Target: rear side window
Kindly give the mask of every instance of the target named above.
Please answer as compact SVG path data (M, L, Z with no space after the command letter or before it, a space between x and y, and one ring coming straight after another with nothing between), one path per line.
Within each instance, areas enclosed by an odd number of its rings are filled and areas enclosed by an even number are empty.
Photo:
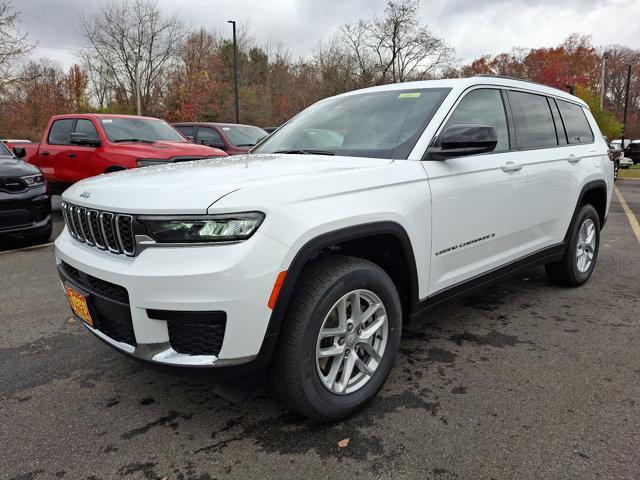
M99 136L97 130L92 121L85 119L78 119L75 129L75 133L81 133L85 134L88 139L95 140L99 140Z
M505 151L509 150L509 136L506 116L503 101L500 91L495 89L478 89L470 92L462 99L447 122L445 128L455 125L466 124L477 124L493 126L496 130L498 138L498 142L494 151L495 152Z
M556 131L548 101L545 96L515 91L509 91L509 98L515 126L517 144L519 149L530 149L554 147L558 144L556 136Z
M569 144L575 144L594 143L594 136L582 107L578 105L560 100L557 101L558 105L565 127Z
M48 140L47 140L49 144L58 145L70 145L70 135L73 129L74 125L75 119L61 119L53 122L49 133Z

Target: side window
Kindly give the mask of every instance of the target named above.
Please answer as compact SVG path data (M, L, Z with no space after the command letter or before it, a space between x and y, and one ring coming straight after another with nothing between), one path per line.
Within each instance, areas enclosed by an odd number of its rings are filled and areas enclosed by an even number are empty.
M553 119L555 124L557 136L558 144L561 145L567 145L567 138L565 128L557 106L555 100L551 98L548 98L549 103L552 111Z
M575 144L594 143L594 135L587 120L585 113L582 107L578 105L564 101L558 99L558 105L566 130L569 145L570 144Z
M70 145L70 135L72 131L74 125L75 119L61 119L53 122L47 140L49 144L56 145Z
M189 137L194 137L195 130L195 126L183 125L176 125L175 128L181 132L184 136Z
M509 91L509 98L515 125L517 144L519 149L530 149L556 147L558 144L553 120L549 104L545 96L515 91Z
M217 131L212 128L208 127L198 127L198 135L197 142L203 144L207 145L218 144L222 144L224 143Z
M494 152L509 151L509 135L505 110L501 94L499 90L495 89L476 89L467 94L460 102L447 122L445 128L455 125L464 124L479 124L493 126L496 130L498 137L498 142Z
M75 133L84 133L87 137L89 139L95 140L99 140L99 136L97 130L92 121L85 119L78 119L75 129Z

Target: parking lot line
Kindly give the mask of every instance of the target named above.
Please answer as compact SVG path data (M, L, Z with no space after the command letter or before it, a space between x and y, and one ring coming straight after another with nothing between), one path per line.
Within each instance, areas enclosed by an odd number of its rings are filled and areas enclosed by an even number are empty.
M617 187L614 187L614 189L616 196L622 207L628 219L632 229L634 232L639 243L640 241L640 225L636 217L629 207L621 193Z
M54 242L50 242L48 243L42 244L26 247L15 249L3 251L0 251L0 255L5 254L11 253L36 249L43 248L49 246L54 245Z

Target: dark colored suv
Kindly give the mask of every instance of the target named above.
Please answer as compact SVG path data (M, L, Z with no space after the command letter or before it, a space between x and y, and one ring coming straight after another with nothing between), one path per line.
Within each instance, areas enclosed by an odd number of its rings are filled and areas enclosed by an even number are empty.
M0 237L6 234L19 234L32 240L42 242L48 241L52 233L51 202L44 177L38 168L24 162L11 153L4 144L0 141ZM19 151L24 152L21 148Z
M172 126L179 130L182 134L194 141L196 143L223 150L229 155L246 153L259 141L269 134L259 127L249 125L220 123L186 122L172 124Z

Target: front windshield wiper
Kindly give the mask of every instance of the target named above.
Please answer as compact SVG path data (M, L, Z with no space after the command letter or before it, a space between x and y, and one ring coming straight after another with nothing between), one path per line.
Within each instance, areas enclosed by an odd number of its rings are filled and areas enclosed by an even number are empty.
M237 144L234 146L239 147L250 147L255 146L255 143L245 143L243 144Z
M118 139L114 140L114 143L127 142L131 142L148 143L153 144L151 143L156 143L156 141L152 140L136 138L124 138L122 139Z
M296 154L317 155L335 155L335 153L330 151L324 150L299 149L292 149L288 150L284 150L272 152L275 154Z

